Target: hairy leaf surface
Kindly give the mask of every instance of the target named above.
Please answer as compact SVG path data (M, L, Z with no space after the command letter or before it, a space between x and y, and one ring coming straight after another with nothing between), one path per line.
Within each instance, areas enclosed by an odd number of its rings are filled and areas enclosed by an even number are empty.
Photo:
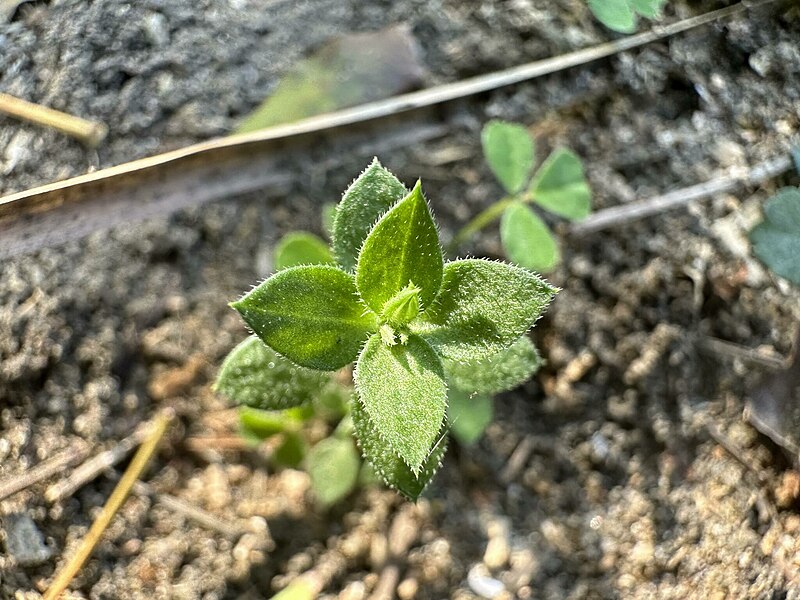
M510 194L515 194L521 191L527 182L534 163L535 144L525 127L518 124L497 120L492 120L483 127L481 139L484 155L490 168L506 191Z
M557 290L529 270L507 264L475 259L451 261L445 265L441 291L432 305L412 325L412 329L419 333L445 358L457 361L480 360L509 347L530 328L552 299Z
M307 457L307 469L311 479L312 489L321 503L326 506L334 504L349 494L357 483L361 462L354 444L352 438L338 437L329 437L321 441L311 448Z
M448 395L448 420L451 432L459 442L468 445L475 443L481 436L493 418L493 400L490 395L470 393L459 389L451 388Z
M419 290L419 301L423 308L429 304L437 294L441 283L443 259L435 224L418 182L411 193L381 218L367 237L359 255L356 276L358 290L366 304L378 314L382 312L386 303L412 282Z
M782 189L765 203L764 211L765 220L749 232L754 254L778 275L787 279L795 284L800 286L800 189L788 187Z
M216 390L233 400L238 404L264 410L278 410L300 405L311 401L321 390L329 378L327 374L297 366L271 349L255 336L250 336L229 353L222 365L215 386Z
M530 207L516 201L504 211L500 227L501 241L507 256L513 262L525 268L540 272L548 272L553 270L560 260L560 252L557 243L548 227Z
M365 459L385 482L389 486L397 490L410 499L415 500L419 497L440 466L447 447L446 425L442 422L437 440L425 459L418 473L414 473L411 469L392 449L377 431L364 406L358 398L353 398L352 414L356 437Z
M319 264L334 264L335 262L327 244L317 236L306 232L293 232L286 235L280 240L275 249L274 268L276 272L293 266Z
M369 332L375 328L375 314L365 312L364 307L358 300L353 277L334 267L321 265L293 267L275 274L238 301L232 304L251 328L266 344L298 365L318 370L336 370L354 361Z
M332 242L333 252L340 266L345 270L351 272L355 270L360 249L377 220L408 193L405 186L375 159L364 172L346 190L334 216Z
M411 334L406 344L388 346L382 342L380 336L374 335L370 339L359 357L354 377L357 392L371 420L394 453L398 455L416 472L422 467L430 449L435 441L445 414L447 390L440 360L429 344L419 337Z
M554 151L545 161L531 182L530 191L534 201L547 210L571 220L579 220L585 218L590 212L591 190L585 177L582 164L578 156L571 151L563 148Z
M482 361L472 361L461 363L447 360L443 362L448 383L451 389L455 387L468 393L493 394L513 389L528 380L541 366L541 360L533 343L527 336L522 336L507 349L492 355Z

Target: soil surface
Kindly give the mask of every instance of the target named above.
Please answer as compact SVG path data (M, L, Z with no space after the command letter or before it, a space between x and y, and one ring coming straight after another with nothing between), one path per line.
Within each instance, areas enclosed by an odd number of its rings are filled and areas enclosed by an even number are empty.
M267 598L314 567L330 575L323 598L366 599L380 580L393 521L413 528L411 549L399 558L399 598L758 598L800 598L800 483L789 458L741 419L748 392L770 371L701 348L708 335L777 356L788 356L800 316L800 295L749 257L746 236L767 196L797 176L580 239L562 238L564 262L549 280L564 289L534 333L548 364L535 380L496 400L496 420L474 448L452 445L437 479L416 506L385 490L367 488L326 512L315 506L305 472L273 469L261 451L236 447L230 407L209 388L222 358L247 332L225 303L269 273L271 249L279 234L292 229L320 230L319 206L334 200L371 157L354 153L333 171L318 164L298 164L294 188L283 198L266 200L257 194L110 231L0 264L0 483L83 440L95 451L112 447L165 405L181 414L145 479L155 492L172 494L216 517L227 528L200 524L141 490L131 496L72 585L72 598ZM284 70L332 36L407 22L420 43L430 86L541 58L610 39L579 0L494 2L462 0L145 2L57 0L24 4L0 30L0 90L109 124L110 137L95 153L54 132L0 120L0 192L7 193L224 134L273 89ZM398 150L380 159L409 184L421 176L445 236L502 193L480 157L479 127L492 116L524 122L537 135L539 160L555 145L568 145L585 159L597 209L703 181L723 169L740 168L786 151L800 124L800 14L786 2L762 9L592 64L440 108L452 134L423 146ZM44 492L61 474L0 501L0 598L37 598L76 547L119 478L124 462L57 503L45 501ZM725 2L679 0L666 9L670 20L725 6ZM496 227L461 251L499 257ZM203 435L227 440L230 447L195 443Z

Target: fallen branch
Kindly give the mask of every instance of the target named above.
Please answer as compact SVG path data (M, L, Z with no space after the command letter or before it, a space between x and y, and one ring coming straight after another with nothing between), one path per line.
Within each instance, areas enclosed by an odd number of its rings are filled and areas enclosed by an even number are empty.
M210 141L10 195L0 200L0 259L78 238L95 230L175 211L186 207L265 188L285 188L291 181L285 168L287 152L291 147L319 145L321 132L337 132L339 137L357 137L351 129L363 128L380 118L381 134L377 141L373 132L364 139L373 154L380 145L415 133L421 139L442 134L442 124L430 121L421 124L387 123L388 118L517 83L585 64L777 1L773 0L751 0L624 38L543 60L350 108L255 132Z
M92 553L102 534L126 499L136 481L141 475L153 455L173 416L171 411L164 411L154 419L152 429L147 438L141 446L98 516L95 520L73 556L56 576L54 581L43 596L44 600L54 600L60 597L61 593L68 587L72 580Z
M585 219L570 226L569 233L573 236L587 235L608 228L624 224L687 205L693 202L713 197L719 194L733 191L742 186L754 186L788 171L792 166L792 159L787 155L762 162L745 171L737 170L702 183L670 192L648 199L605 209L595 212Z
M0 113L22 120L53 129L77 139L89 147L96 147L104 140L108 132L106 125L81 118L50 108L26 101L4 93L0 93Z
M58 473L84 459L89 453L89 446L83 442L74 444L66 450L22 473L12 476L0 483L0 500L10 496Z

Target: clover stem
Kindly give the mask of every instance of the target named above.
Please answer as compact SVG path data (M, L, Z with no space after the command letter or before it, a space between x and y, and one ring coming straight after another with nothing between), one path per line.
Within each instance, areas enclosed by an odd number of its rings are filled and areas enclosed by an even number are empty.
M478 214L459 230L447 247L447 253L452 254L458 247L475 234L499 218L505 210L513 203L517 201L524 201L524 194L505 197L491 205Z

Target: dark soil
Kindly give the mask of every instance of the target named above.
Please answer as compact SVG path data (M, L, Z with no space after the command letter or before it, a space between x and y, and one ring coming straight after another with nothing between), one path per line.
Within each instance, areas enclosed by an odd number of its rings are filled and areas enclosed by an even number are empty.
M272 469L259 452L195 448L186 440L233 430L225 401L209 389L220 360L247 332L225 303L269 273L271 247L282 231L320 228L319 206L334 200L371 157L354 154L333 172L318 164L297 164L296 185L286 197L267 201L255 194L116 230L0 264L0 481L22 472L81 438L97 449L113 446L163 405L175 406L182 415L146 478L154 489L178 496L246 532L231 539L188 520L146 495L132 495L71 588L79 598L266 598L321 561L336 565L325 598L364 599L377 582L389 526L398 511L418 524L418 535L401 565L400 598L472 598L495 579L503 584L502 598L800 598L800 519L796 476L781 451L742 420L743 405L764 368L698 350L706 335L787 356L800 316L800 293L772 277L748 255L746 232L759 217L760 202L791 178L581 239L563 239L564 262L549 279L564 289L534 333L548 365L533 382L496 400L497 420L475 448L452 447L434 484L415 507L386 490L364 490L326 513L315 507L304 472ZM226 133L271 90L284 70L333 35L409 22L423 49L431 85L558 54L610 38L578 0L346 2L342 0L186 2L100 0L90 3L58 1L24 4L0 31L0 90L105 122L112 132L96 154L54 132L0 120L0 192L12 192ZM379 158L408 183L420 176L446 236L501 193L480 157L479 128L491 116L520 120L538 135L538 156L563 143L585 158L597 209L702 181L723 169L736 169L785 152L800 125L800 15L785 2L596 63L443 107L440 116L453 130L447 138ZM117 469L53 506L42 498L47 481L0 502L5 538L22 513L32 518L46 545L27 567L9 552L0 555L0 598L36 598L81 539L116 483ZM699 14L726 3L682 0L668 8L669 19ZM499 256L496 229L489 229L467 252ZM718 443L721 437L740 454L747 467Z

